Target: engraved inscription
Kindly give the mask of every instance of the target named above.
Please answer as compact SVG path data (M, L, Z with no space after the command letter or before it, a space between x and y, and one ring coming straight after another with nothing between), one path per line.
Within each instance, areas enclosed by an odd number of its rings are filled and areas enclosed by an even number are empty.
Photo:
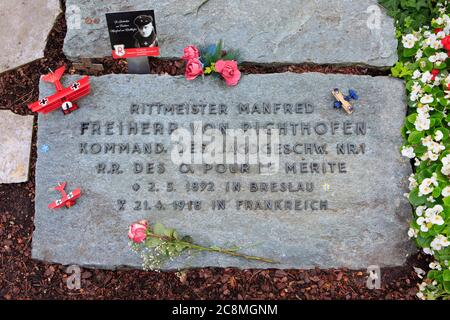
M304 102L292 103L283 102L239 103L235 105L220 103L169 103L131 103L128 115L139 116L131 121L116 121L105 119L79 122L79 137L78 150L81 155L90 157L97 156L101 157L92 172L93 175L136 175L136 182L123 192L123 198L116 200L117 210L151 211L171 209L177 211L224 210L230 207L238 211L263 211L320 212L332 210L332 205L327 198L326 192L331 188L328 184L324 192L317 185L316 176L345 175L351 172L347 162L366 153L369 147L365 140L368 130L367 121L353 119L341 121L311 121L307 118L317 110L313 104ZM195 137L212 133L225 136L233 128L246 135L251 130L272 136L276 132L281 138L290 137L286 142L256 146L249 143L227 145L221 152L246 155L261 152L278 155L280 164L276 173L283 177L282 182L270 181L270 175L262 181L252 181L252 177L261 174L264 169L273 167L273 163L183 163L176 165L167 160L173 147L170 141L158 138L169 137L183 127L194 138L184 147L179 147L178 151L204 155L210 147L204 137L198 142ZM297 121L260 121L250 121L254 115L267 115L269 120L273 115L296 115ZM217 117L217 121L199 122L181 121L182 117L192 115ZM231 203L220 198L224 192L243 195ZM225 117L233 114L246 115L242 122L227 122ZM167 194L189 194L187 199L174 198L164 203L160 198L167 198ZM241 181L216 180L216 175L242 177ZM186 175L188 182L172 180L174 173ZM339 137L355 136L354 142L339 142ZM208 194L209 201L195 199L196 194ZM149 136L148 142L136 142L137 136ZM154 121L154 116L164 116L168 121ZM95 141L99 136L108 137L101 142ZM162 156L166 157L164 161L153 161ZM137 160L136 157L149 159L147 161ZM103 156L108 156L109 161L105 161ZM141 198L130 197L131 193ZM119 161L126 154L126 160ZM153 198L145 199L150 194Z

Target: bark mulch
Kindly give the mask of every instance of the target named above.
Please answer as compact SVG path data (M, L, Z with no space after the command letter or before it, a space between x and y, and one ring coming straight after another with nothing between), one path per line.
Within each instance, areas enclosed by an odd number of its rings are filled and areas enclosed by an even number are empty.
M365 270L357 271L345 269L321 270L246 270L214 268L195 269L184 272L146 272L138 270L126 271L111 271L83 269L81 286L80 290L69 290L66 285L67 274L65 266L40 262L31 259L31 248L34 212L34 179L36 156L36 134L37 129L35 121L31 163L30 178L27 183L0 185L0 299L218 299L415 299L418 280L412 266L426 268L428 261L420 253L410 257L405 266L401 267L382 269L382 288L378 290L370 290L366 288L367 274ZM75 72L71 64L61 52L66 29L64 15L61 15L51 32L45 53L45 58L0 75L0 109L8 109L18 114L25 115L32 114L25 105L38 99L38 89L39 75L47 73L50 66L53 70L66 63L71 73ZM359 66L354 67L336 66L292 65L254 65L244 64L242 68L243 73L304 72L311 71L327 73L339 73L375 75L386 75L388 71L381 71ZM181 61L171 60L150 59L152 73L176 75L184 74ZM103 63L105 67L103 74L128 72L126 62L109 59L98 59L93 61Z

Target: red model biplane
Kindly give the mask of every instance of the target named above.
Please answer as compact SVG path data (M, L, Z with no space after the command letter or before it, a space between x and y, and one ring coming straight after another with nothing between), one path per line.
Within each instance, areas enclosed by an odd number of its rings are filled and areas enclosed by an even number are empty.
M67 194L65 191L66 182L64 182L59 184L59 185L55 187L55 190L60 191L62 195L62 198L58 200L54 201L50 204L49 203L48 208L53 209L58 209L64 206L68 208L73 207L71 206L75 205L77 199L81 196L81 192L80 188L78 188L71 192Z
M66 88L61 84L60 80L65 71L65 66L62 66L55 71L43 76L42 79L47 82L54 84L57 92L51 96L45 97L27 106L34 112L38 112L46 114L59 108L61 108L65 116L79 108L75 102L75 101L89 94L90 90L89 76L86 76L75 82Z

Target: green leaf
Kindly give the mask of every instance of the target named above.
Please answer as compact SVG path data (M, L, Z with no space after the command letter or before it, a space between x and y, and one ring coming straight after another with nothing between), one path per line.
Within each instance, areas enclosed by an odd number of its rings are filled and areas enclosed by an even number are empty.
M424 136L424 132L422 131L414 131L412 132L411 132L408 138L408 142L411 144L419 144Z
M220 60L220 59L222 55L223 45L223 41L221 40L220 39L216 46L216 49L214 54L211 58L211 63L215 63L216 61Z
M444 98L439 98L438 100L439 104L440 104L445 107L446 105L447 107L448 101L448 100Z
M443 271L443 280L446 281L450 282L450 270L447 269Z
M394 67L391 68L391 72L393 77L402 78L413 74L412 71L407 68L403 63L399 61L399 62L396 63Z
M447 197L443 199L444 205L450 207L450 197Z
M423 51L424 55L426 55L427 57L431 57L430 56L435 54L436 52L436 50L430 47L426 47Z
M443 285L444 289L446 292L446 293L450 294L450 281L444 281Z
M433 190L432 194L434 198L438 198L439 197L442 190L438 187L435 187Z
M407 58L415 56L415 55L417 51L417 49L413 48L409 49L404 49L403 52L403 57Z
M409 200L413 206L417 207L426 203L426 197L424 196L419 197L418 194L418 188L412 190L409 195Z
M418 115L417 113L414 113L410 114L407 118L408 122L413 123L415 123L416 120Z
M425 237L421 234L419 234L416 240L419 247L424 248L429 246L432 240L432 237Z
M441 276L440 272L436 270L430 270L427 274L427 278L429 279L436 280L440 278Z
M151 248L153 248L159 245L160 243L161 245L161 240L156 238L150 237L148 237L145 242L145 246Z
M422 145L422 144L414 148L415 153L418 154L423 154L427 151L427 147Z
M188 246L184 244L179 243L175 243L175 250L179 252L180 253L184 251L184 250L188 248Z
M230 50L227 54L222 57L222 60L234 60L238 62L239 64L239 52L234 50Z
M193 243L193 240L191 236L185 235L187 236L183 236L181 240L181 241L189 243Z
M164 236L165 234L165 229L164 225L160 223L156 223L154 226L153 231L156 235Z
M435 65L435 68L441 70L445 70L447 68L447 64L445 62L443 63L438 66Z
M163 231L164 235L170 238L174 238L173 235L175 231L174 229L168 228Z

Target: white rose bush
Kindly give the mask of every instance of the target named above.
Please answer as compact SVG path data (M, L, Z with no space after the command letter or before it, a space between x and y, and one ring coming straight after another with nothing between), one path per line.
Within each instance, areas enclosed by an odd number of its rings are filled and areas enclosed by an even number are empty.
M433 257L434 261L429 264L430 269L419 287L418 297L422 299L450 299L450 183L450 140L449 136L450 118L450 71L450 14L447 1L440 1L436 6L435 18L431 22L431 26L423 26L415 31L400 35L399 61L392 70L392 75L404 79L406 84L408 112L402 132L404 143L400 151L403 156L411 160L415 172L409 178L409 192L407 196L414 210L408 235L424 253Z

